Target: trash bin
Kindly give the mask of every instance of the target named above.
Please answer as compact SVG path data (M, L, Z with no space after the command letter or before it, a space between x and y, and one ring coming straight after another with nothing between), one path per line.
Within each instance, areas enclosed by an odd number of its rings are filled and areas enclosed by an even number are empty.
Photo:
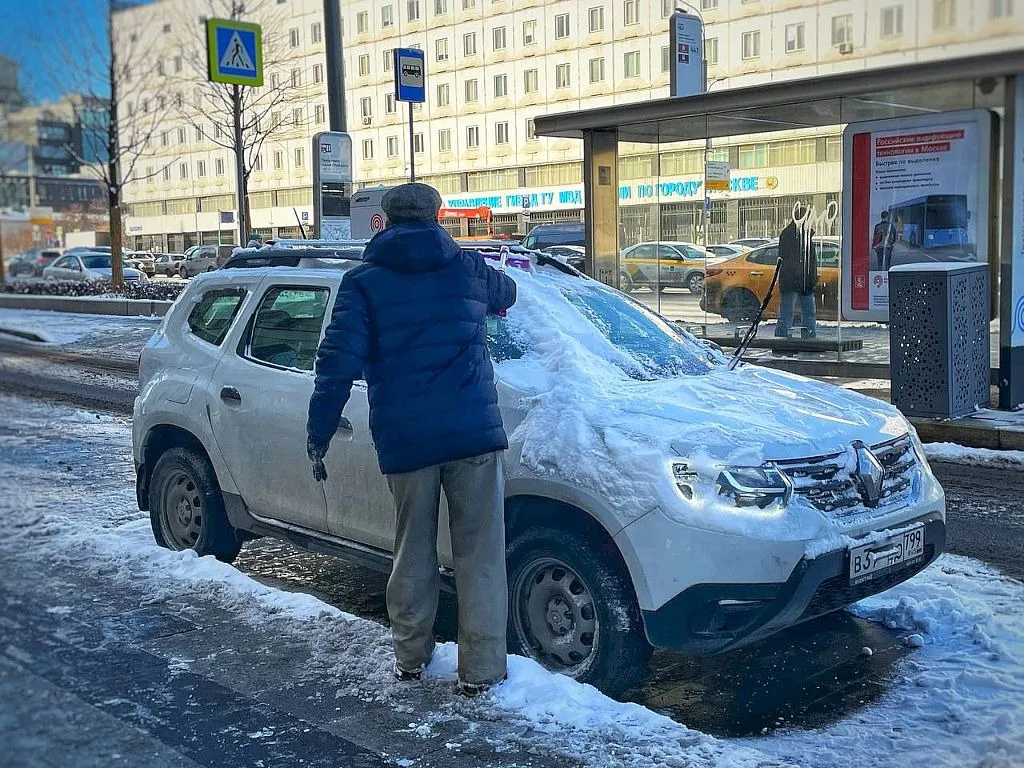
M985 263L954 263L905 264L891 268L888 274L890 337L891 402L906 415L933 418L956 418L969 414L979 406L988 406L990 399L990 348L989 329L990 313L989 266Z

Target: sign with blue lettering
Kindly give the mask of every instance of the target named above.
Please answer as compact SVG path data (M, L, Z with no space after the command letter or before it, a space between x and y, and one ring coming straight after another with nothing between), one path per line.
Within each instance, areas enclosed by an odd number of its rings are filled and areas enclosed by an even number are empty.
M425 102L425 56L422 50L410 48L398 48L393 50L394 60L395 93L397 101L420 103Z
M704 59L703 23L698 16L676 10L670 18L670 95L674 97L683 97L706 93L706 67Z
M207 32L208 74L208 81L237 85L256 86L263 86L262 34L260 25L226 19L208 19L206 23Z

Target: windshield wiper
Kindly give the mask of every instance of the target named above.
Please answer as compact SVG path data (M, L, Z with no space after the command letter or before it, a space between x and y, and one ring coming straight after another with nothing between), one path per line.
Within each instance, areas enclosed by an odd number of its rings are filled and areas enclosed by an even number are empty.
M757 314L754 320L734 354L733 358L729 361L728 370L733 370L741 359L747 348L757 332L758 326L761 320L777 284L782 264L782 258L779 257L767 292L761 304Z

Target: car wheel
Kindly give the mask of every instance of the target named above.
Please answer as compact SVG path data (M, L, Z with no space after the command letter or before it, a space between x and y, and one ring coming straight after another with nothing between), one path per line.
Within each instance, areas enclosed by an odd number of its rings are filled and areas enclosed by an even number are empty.
M640 613L628 575L613 557L578 534L552 528L532 528L516 536L508 546L509 612L508 639L511 652L532 658L547 668L593 685L608 695L617 696L636 685L646 670L652 650L645 637Z
M208 267L206 271L208 272L212 272L216 270L216 267L211 265L211 266Z
M188 279L188 275L187 271L184 267L180 267L178 273L180 278L183 279Z
M164 270L165 275L168 279L172 277L174 273L173 272L170 268L168 268Z
M188 448L172 448L163 454L156 463L150 484L150 510L151 524L155 540L161 546L178 551L193 549L201 556L212 555L224 562L231 563L237 556L242 546L227 518L222 498L213 468L205 457Z
M752 321L756 316L761 305L753 293L745 289L737 289L726 294L723 300L722 314L731 322Z
M704 282L705 278L703 273L695 272L688 278L687 285L689 292L693 295L700 295L703 290Z

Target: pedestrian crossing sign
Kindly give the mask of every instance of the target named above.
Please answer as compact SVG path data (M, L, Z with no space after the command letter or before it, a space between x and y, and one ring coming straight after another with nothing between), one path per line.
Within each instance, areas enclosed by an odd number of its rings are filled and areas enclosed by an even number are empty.
M225 19L207 19L207 29L208 55L208 81L238 85L263 86L262 38L261 27L257 24Z

